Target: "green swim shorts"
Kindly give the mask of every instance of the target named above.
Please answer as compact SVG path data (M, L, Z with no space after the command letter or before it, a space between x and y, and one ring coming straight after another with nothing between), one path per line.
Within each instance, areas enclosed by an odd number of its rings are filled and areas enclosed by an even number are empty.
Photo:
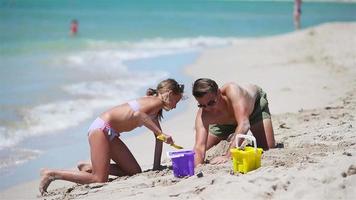
M250 116L249 117L250 124L251 126L264 119L271 119L271 116L268 105L267 95L260 87L258 90L258 95L255 102L254 109ZM209 132L216 136L220 138L226 139L230 134L234 133L237 126L237 124L210 124L209 127Z

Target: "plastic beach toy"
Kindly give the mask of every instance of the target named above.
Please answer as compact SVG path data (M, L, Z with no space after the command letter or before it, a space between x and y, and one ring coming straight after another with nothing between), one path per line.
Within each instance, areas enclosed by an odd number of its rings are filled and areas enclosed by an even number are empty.
M260 167L261 165L261 157L263 150L262 148L257 148L257 145L255 137L251 135L247 135L237 134L236 139L236 148L234 148L230 149L231 154L232 158L233 168L234 173L240 172L241 173L246 173L250 171L254 170ZM248 142L253 142L254 146L255 147L245 147L243 150L239 148L238 144L240 138L245 138L243 139L250 141Z
M162 141L165 141L166 139L166 137L162 134L161 134L157 136L157 140L158 139ZM184 148L180 146L175 144L171 144L171 146L177 149L182 149Z
M173 173L175 177L179 177L192 176L194 175L194 156L195 152L191 150L176 150L178 151L173 151L167 152L167 157L171 158L172 162Z

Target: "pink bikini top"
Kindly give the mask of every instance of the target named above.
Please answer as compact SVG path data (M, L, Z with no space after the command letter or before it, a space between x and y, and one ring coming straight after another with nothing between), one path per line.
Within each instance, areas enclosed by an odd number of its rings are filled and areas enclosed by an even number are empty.
M141 106L140 105L137 100L132 100L128 102L129 105L131 109L135 112L139 111ZM157 116L152 114L150 115L149 115L151 119L155 119Z
M132 110L136 112L139 111L140 107L140 106L137 100L131 100L133 101L129 101L128 103Z

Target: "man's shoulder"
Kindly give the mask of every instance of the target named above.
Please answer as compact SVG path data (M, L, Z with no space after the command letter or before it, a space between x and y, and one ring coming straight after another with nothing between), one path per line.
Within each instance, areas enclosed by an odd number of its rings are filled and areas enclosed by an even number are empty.
M238 83L231 81L230 82L226 82L225 85L224 83L220 89L226 89L232 87L240 87Z

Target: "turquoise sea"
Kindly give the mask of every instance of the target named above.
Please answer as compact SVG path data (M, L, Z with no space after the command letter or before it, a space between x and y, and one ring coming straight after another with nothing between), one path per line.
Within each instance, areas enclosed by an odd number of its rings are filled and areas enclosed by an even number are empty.
M293 1L285 1L162 0L123 1L113 0L0 0L0 180L0 189L4 189L12 185L38 178L39 168L44 167L66 168L75 166L76 161L87 159L88 153L86 130L91 121L102 111L117 104L144 94L146 88L153 87L158 81L171 76L187 84L187 95L192 81L181 72L184 67L194 62L201 51L205 49L231 45L234 41L249 37L260 37L286 33L294 31L292 19ZM302 6L302 29L328 22L341 22L356 21L356 3L310 2L304 2ZM77 36L70 36L69 31L71 19L79 20L79 31ZM184 102L177 112L184 109Z

